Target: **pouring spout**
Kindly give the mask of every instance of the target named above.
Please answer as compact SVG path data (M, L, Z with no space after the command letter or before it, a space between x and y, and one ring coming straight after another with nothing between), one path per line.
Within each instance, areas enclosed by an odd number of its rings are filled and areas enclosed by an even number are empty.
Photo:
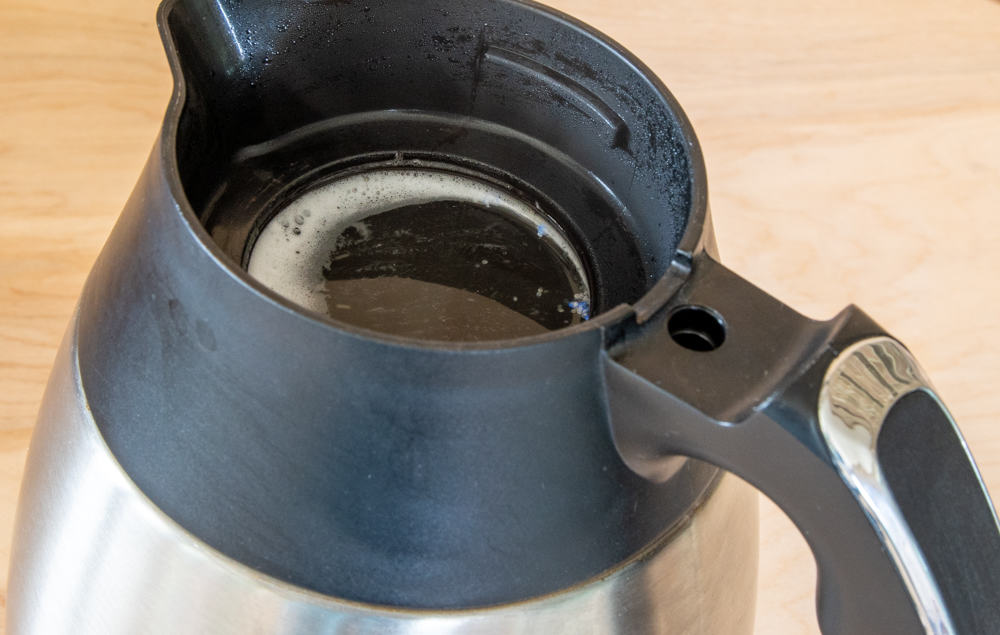
M158 20L162 40L171 60L176 79L180 81L186 73L180 72L190 69L188 75L195 76L205 73L214 78L219 76L230 77L240 74L252 59L253 49L252 29L244 28L241 14L225 0L214 0L210 2L190 2L186 0L166 0L160 6Z

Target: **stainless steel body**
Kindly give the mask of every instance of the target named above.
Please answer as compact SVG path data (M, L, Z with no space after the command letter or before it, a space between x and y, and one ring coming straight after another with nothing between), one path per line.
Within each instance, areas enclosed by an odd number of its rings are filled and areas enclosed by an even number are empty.
M574 587L529 601L475 610L447 611L410 611L348 602L307 591L263 575L220 554L178 526L145 497L119 466L93 422L79 378L74 322L56 361L30 450L17 521L7 611L9 635L84 635L208 633L219 634L273 633L386 634L414 635L456 633L482 635L537 633L580 635L748 634L753 630L757 560L757 493L740 480L726 474L687 522L612 571Z

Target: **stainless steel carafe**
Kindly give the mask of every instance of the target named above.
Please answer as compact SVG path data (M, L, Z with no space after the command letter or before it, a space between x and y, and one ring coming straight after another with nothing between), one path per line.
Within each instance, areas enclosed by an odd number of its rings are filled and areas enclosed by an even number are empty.
M927 378L905 347L854 306L826 323L806 319L720 265L710 221L702 156L691 126L667 89L629 52L574 19L536 4L509 0L165 1L158 17L176 85L164 125L141 178L88 281L52 374L30 452L17 518L7 612L9 633L593 633L597 634L746 633L752 631L757 539L756 493L736 474L775 500L803 532L818 561L818 617L825 633L990 633L1000 626L1000 539L995 512L962 438ZM458 269L502 316L513 310L535 333L491 338L489 329L436 330L426 337L398 327L455 315L444 303L379 321L352 314L372 280L440 285ZM338 268L389 214L407 210L385 230L401 247L369 241L363 276ZM554 265L531 299L535 261ZM452 231L467 219L484 219L482 234ZM515 239L492 245L493 217ZM360 208L357 189L382 183ZM554 312L549 323L525 305Z

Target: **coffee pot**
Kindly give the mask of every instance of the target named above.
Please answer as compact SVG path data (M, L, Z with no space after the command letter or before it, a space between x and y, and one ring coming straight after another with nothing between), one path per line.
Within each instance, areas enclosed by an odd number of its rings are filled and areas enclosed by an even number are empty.
M752 632L757 551L756 487L776 502L803 533L818 563L817 613L823 633L1000 633L1000 535L995 511L962 437L926 375L905 347L855 306L826 322L807 319L721 265L712 229L704 165L693 129L667 88L630 52L575 19L535 3L510 0L165 0L157 17L176 85L162 129L141 177L88 280L55 364L31 445L15 528L6 619L10 635L71 633L640 634Z

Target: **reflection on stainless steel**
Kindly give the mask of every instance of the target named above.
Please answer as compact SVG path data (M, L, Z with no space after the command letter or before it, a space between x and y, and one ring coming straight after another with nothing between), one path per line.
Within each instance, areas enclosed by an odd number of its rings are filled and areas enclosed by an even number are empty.
M464 611L414 611L362 605L316 594L278 581L228 559L190 535L155 507L124 473L101 438L88 411L79 380L75 342L70 336L58 356L31 447L15 532L7 615L9 635L209 633L298 633L416 635L458 633L480 635L538 633L562 634L663 635L667 633L746 634L752 632L755 597L757 540L757 504L755 492L735 477L725 476L713 494L684 527L657 542L644 553L603 576L558 593L511 605Z
M827 371L820 395L819 426L837 468L882 536L915 604L926 631L933 634L949 634L955 631L929 567L891 492L878 460L877 445L880 431L889 412L899 399L915 391L924 391L936 400L943 411L947 412L915 360L901 344L890 338L879 337L858 342L841 353Z

